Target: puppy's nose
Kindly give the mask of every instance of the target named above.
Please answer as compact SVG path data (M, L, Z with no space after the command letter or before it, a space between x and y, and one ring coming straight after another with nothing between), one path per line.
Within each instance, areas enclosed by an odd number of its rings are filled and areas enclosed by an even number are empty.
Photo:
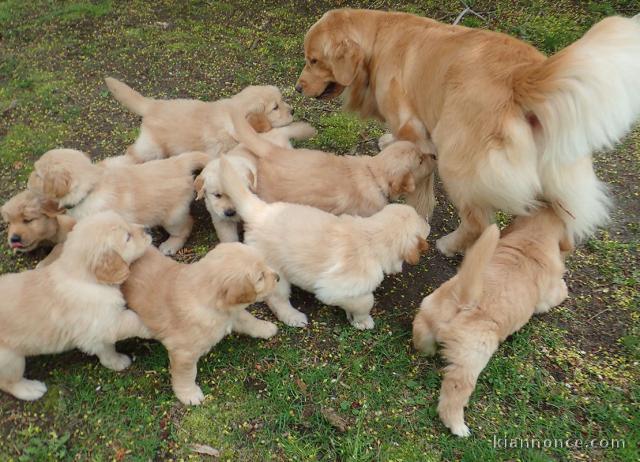
M300 85L299 83L295 85L295 90L300 93L302 93L302 88L301 83Z
M231 217L236 215L236 211L233 209L227 209L224 211L224 215L228 217Z
M13 234L10 238L10 242L13 243L17 243L21 242L21 236L16 234Z

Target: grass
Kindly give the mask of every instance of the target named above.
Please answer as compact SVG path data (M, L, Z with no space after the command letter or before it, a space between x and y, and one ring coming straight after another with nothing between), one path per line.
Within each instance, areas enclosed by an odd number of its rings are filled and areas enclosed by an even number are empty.
M509 460L532 461L569 460L632 461L639 460L640 424L639 412L640 300L638 285L640 130L636 129L616 151L597 156L598 174L611 186L616 202L611 225L576 250L568 262L571 299L548 314L534 319L500 348L480 378L466 415L473 434L467 441L450 436L435 414L443 362L418 356L410 346L410 322L422 298L455 273L459 261L430 252L417 267L387 278L376 294L376 330L363 333L350 328L341 311L320 305L308 295L295 290L293 302L311 317L310 328L302 330L282 326L277 337L265 342L232 335L200 361L198 380L208 397L202 407L186 408L177 402L170 389L166 351L156 342L132 340L118 344L119 350L135 356L135 363L123 374L104 369L95 359L76 352L28 359L27 376L46 381L50 389L42 400L28 404L0 394L0 460L211 460L191 450L196 443L220 449L220 460L469 461ZM303 32L326 10L345 2L271 2L264 0L161 2L0 1L0 199L5 200L23 187L33 161L50 147L67 146L84 150L96 158L120 154L136 137L139 120L112 100L102 81L107 74L122 78L144 94L160 97L190 97L210 100L233 94L247 84L277 84L300 116L318 128L318 136L304 144L341 153L373 154L382 126L339 111L339 104L303 99L292 88L302 63ZM502 31L527 40L549 54L568 45L603 15L638 13L637 0L521 2L468 2L484 19L468 14L462 24ZM625 439L624 449L494 448L494 438ZM464 7L457 1L398 2L389 0L349 5L397 9L452 22ZM195 203L196 228L180 258L200 257L217 242L205 208ZM32 268L45 253L16 257L4 245L0 253L1 273ZM442 195L432 223L433 240L454 228L456 221L453 210ZM262 305L254 310L261 318L274 319Z

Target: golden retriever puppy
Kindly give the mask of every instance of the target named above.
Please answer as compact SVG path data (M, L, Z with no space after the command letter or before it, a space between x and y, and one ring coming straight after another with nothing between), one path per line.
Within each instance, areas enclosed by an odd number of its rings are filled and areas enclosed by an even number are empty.
M370 313L374 303L373 292L387 274L400 273L404 261L417 265L421 253L428 248L426 240L430 229L425 219L420 217L413 208L400 204L390 204L369 218L346 215L337 216L310 206L280 202L268 204L253 194L229 161L223 156L220 175L223 190L231 199L244 222L246 243L260 250L270 266L280 274L280 280L275 292L267 298L267 304L280 320L289 325L302 327L307 324L306 316L291 306L289 296L291 283L313 293L322 302L328 305L337 305L346 311L348 320L358 329L372 329L375 325Z
M135 311L151 332L152 337L162 342L169 354L171 378L174 392L181 402L188 405L199 405L205 397L195 381L198 360L225 336L233 331L249 335L256 338L270 338L277 333L277 325L256 318L245 310L250 304L262 300L273 291L279 276L267 266L263 257L254 249L239 243L226 243L217 246L198 262L191 264L182 264L164 256L154 248L150 248L131 268L131 274L122 289L129 307Z
M606 189L593 172L591 153L614 144L640 115L640 15L630 19L612 16L596 24L581 39L548 59L529 44L500 33L444 24L434 20L405 13L344 9L326 12L307 32L304 43L306 63L295 88L308 96L330 99L344 92L346 107L364 116L385 120L395 137L421 144L431 136L437 150L439 176L462 221L457 230L436 242L440 251L447 255L464 251L490 223L496 209L523 216L538 206L541 199L554 204L576 238L587 236L607 220L609 202ZM418 187L410 200L420 211L431 212L434 202L431 180Z
M95 354L104 366L118 371L127 367L131 361L127 356L116 352L114 342L131 337L148 337L149 333L135 313L127 309L119 285L129 276L129 265L143 254L152 241L141 226L129 224L113 211L94 215L78 223L69 234L60 257L45 268L0 276L0 389L22 400L36 400L47 391L44 383L23 378L26 356L57 353L77 348L88 354Z
M207 165L196 179L194 185L197 194L196 200L204 198L206 206L211 216L218 239L222 242L233 242L238 241L238 226L241 221L230 199L222 191L219 179L220 159L214 159ZM290 140L294 139L298 140L307 139L315 135L316 131L311 125L301 122L297 122L286 126L272 129L259 135L280 147L292 147ZM257 162L255 157L242 145L238 145L227 153L225 155L238 171L246 173L250 189L256 193L258 183Z
M464 421L464 409L475 386L478 377L501 342L525 325L533 314L543 313L564 301L568 294L563 275L565 270L563 252L568 252L573 246L571 235L567 233L565 225L551 207L546 207L529 216L518 217L502 238L496 225L489 226L468 252L457 274L424 299L413 323L413 343L417 349L431 355L435 353L437 342L443 345L442 353L449 364L445 369L438 408L441 421L457 436L468 436L470 432Z
M337 215L345 213L367 217L377 213L391 201L413 191L416 183L422 182L434 170L435 162L431 155L420 153L413 143L405 141L392 143L376 156L340 156L316 150L288 148L276 145L255 132L241 113L233 113L232 117L238 141L258 158L258 195L267 202L283 201L313 206Z
M57 204L44 202L30 191L26 190L17 194L4 204L0 210L1 217L7 224L8 244L14 252L28 252L42 245L54 245L65 240L67 234L75 224L75 220L57 210Z
M209 156L202 152L185 153L173 158L153 161L142 164L92 164L88 156L80 151L68 149L57 149L46 152L34 165L34 170L28 179L28 188L38 196L58 202L59 206L67 208L67 213L77 220L102 210L115 210L128 221L148 226L162 226L171 236L160 245L160 250L167 255L175 254L184 244L191 231L193 220L190 215L190 204L193 198L193 172L203 168L209 160Z
M206 102L188 99L160 100L145 97L118 80L111 78L105 78L106 83L113 96L128 109L143 117L139 138L128 148L127 153L139 162L168 157L188 151L203 151L213 157L234 147L236 142L229 133L231 128L230 111L242 111L245 116L252 114L252 122L256 128L262 130L286 125L292 122L293 109L283 99L280 90L274 86L249 86L234 96L213 102Z

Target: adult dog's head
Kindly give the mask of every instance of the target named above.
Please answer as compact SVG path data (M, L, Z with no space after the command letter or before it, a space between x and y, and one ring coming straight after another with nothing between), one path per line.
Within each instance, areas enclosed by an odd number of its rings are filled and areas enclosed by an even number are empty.
M360 76L365 73L365 52L357 40L352 20L357 11L345 9L346 10L333 10L326 13L308 30L304 40L305 65L296 84L296 90L307 96L322 99L330 99L338 96Z
M18 194L5 203L0 210L3 219L7 224L8 244L14 252L28 252L38 247L42 242L47 241L54 243L58 242L61 237L73 227L76 221L60 212L57 207L57 203L50 201L43 201L28 190Z
M92 275L99 284L122 284L129 275L129 267L131 263L143 255L147 248L151 243L151 236L147 234L142 226L129 223L117 213L112 211L105 211L90 216L78 222L69 235L59 260L64 261L70 267L82 269Z

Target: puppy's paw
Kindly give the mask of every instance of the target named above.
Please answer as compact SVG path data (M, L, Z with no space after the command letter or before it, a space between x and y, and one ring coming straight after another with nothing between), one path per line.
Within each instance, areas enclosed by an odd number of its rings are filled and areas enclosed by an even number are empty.
M470 436L471 433L469 428L464 423L460 423L462 424L452 425L450 428L451 432L455 435L461 437L466 437Z
M395 141L394 135L390 133L386 133L379 138L378 142L378 146L380 150L384 150L384 149Z
M375 324L373 318L369 315L365 315L355 316L351 313L347 313L347 318L352 326L360 330L370 330L374 328Z
M183 404L188 405L200 405L205 397L200 387L194 384L193 386L185 389L177 390L174 389L176 396Z
M436 241L436 246L439 251L444 255L448 257L453 257L457 253L457 249L452 248L452 242L451 235L448 235L441 238Z
M102 365L106 367L115 371L120 371L125 369L130 366L132 361L127 355L117 353L113 355L104 356L100 357L100 361Z
M168 256L172 256L176 254L179 249L183 246L174 242L169 242L173 239L169 238L168 240L164 242L159 246L159 250L161 251L163 255Z
M277 326L274 323L266 321L261 321L259 326L254 333L254 336L257 338L269 339L277 334L278 330Z
M41 398L47 390L46 385L42 382L35 380L28 380L23 378L11 387L10 392L12 394L17 398L22 400L31 401Z
M306 327L308 323L308 317L303 313L294 309L285 314L286 315L278 316L280 320L287 325L293 327Z

